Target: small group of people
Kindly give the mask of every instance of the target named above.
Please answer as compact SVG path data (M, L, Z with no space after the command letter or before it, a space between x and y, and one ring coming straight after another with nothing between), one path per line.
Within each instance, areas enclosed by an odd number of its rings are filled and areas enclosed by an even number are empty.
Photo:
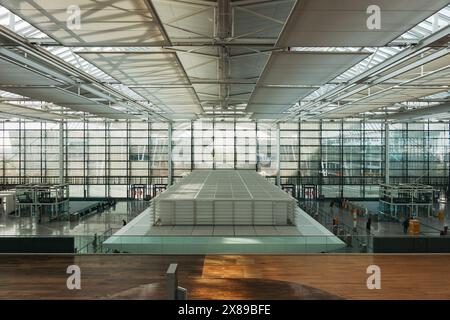
M333 201L333 199L330 203L330 213L332 214L333 218L333 227L338 224L339 219L335 217L335 212L334 208L338 205L340 209L346 208L350 207L347 199L344 198L337 201ZM358 211L355 209L353 209L349 212L352 214L353 226L353 230L357 232L358 215ZM366 223L366 229L368 233L370 233L371 227L371 219L368 213L369 213L367 208L365 208L364 214L369 217ZM340 213L342 213L342 210L340 210Z
M330 203L330 208L338 207L340 209L347 208L348 206L348 200L344 198L340 198L335 201L333 199Z

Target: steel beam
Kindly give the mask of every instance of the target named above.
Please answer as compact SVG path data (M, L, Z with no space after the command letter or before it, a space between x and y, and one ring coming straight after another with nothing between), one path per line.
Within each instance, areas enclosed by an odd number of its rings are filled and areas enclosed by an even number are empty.
M321 95L313 101L306 104L299 110L278 121L284 121L294 116L299 115L301 111L314 107L330 97L336 96L360 83L363 83L371 77L396 66L415 56L419 55L425 51L435 43L450 36L450 25L449 25L421 40L415 45L411 46L373 67L353 78L346 83L339 85L335 88Z
M446 103L428 107L422 108L418 108L413 110L382 116L373 119L381 119L385 118L387 120L393 120L394 122L401 121L412 120L426 117L431 116L437 114L445 113L449 113L450 117L450 103Z

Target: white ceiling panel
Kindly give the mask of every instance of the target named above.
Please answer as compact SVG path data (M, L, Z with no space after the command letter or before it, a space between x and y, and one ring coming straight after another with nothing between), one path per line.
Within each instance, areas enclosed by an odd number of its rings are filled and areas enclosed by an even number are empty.
M209 100L217 98L219 94L219 85L217 84L194 84L193 86L200 100Z
M334 110L329 113L323 114L327 116L345 116L375 110L382 107L391 105L395 103L405 102L418 99L424 97L440 92L445 91L445 89L422 89L418 88L412 89L396 88L394 89L388 90L382 93L371 96L354 103L342 106L342 108Z
M172 120L193 120L197 119L197 115L193 113L174 113L170 114L163 114L163 116Z
M218 71L218 58L211 53L206 54L206 55L193 52L188 53L184 52L179 52L178 56L183 66L186 73L192 82L199 80L216 80L218 77L217 69ZM217 52L214 53L217 54Z
M135 115L121 112L113 111L114 112L107 113L101 112L96 114L98 115L102 117L103 117L116 120L125 119L135 119L142 118L144 117L139 117Z
M118 52L103 52L101 53L79 53L83 58L92 63L122 83L129 86L137 93L155 105L169 112L176 113L198 113L202 112L199 100L193 88L189 85L189 81L181 64L180 64L176 53L170 52L134 52L130 53Z
M169 36L173 40L188 39L194 37L199 37L212 38L214 35L214 1L209 4L205 2L201 3L189 3L185 2L152 0L154 7Z
M83 96L75 94L66 90L60 88L54 87L10 87L4 90L37 100L51 102L56 104L65 106L68 105L96 105L97 103Z
M0 59L0 85L59 85L62 83L24 67L18 65L10 62L6 60Z
M248 105L246 111L251 112L260 112L264 113L269 111L274 113L277 112L281 112L287 109L297 102L297 101L310 93L315 89L305 88L294 88L272 87L266 88L256 88L251 97Z
M256 88L251 98L250 103L261 104L293 104L297 102L301 98L305 96L313 90L309 88L294 88L272 87L267 88L261 87L263 88Z
M359 47L366 46L384 46L450 3L448 0L435 0L431 1L417 0L324 0L298 0L278 40L277 46L319 47L324 46L336 47L351 46ZM376 5L381 9L380 30L370 30L367 26L367 21L370 15L366 11L370 5Z
M5 114L11 116L16 116L19 118L27 118L43 120L58 121L62 118L76 118L71 116L69 117L43 111L32 108L27 107L13 104L4 103L0 103L0 114Z
M57 87L8 87L7 91L37 100L49 102L78 111L86 112L109 118L114 117L120 117L120 115L124 115L124 113L104 105L95 102L87 98Z
M230 78L235 79L258 79L265 66L270 55L267 53L262 53L253 55L232 57L230 67L231 73Z
M201 108L195 92L191 87L183 87L149 88L140 88L136 87L132 89L143 97L159 107L177 113L191 112L192 113L199 113L203 110Z
M254 113L251 117L251 119L258 120L275 120L281 117L279 113Z
M79 55L125 85L140 85L173 84L187 84L188 80L181 65L180 64L175 53L145 52L130 52L126 53L122 52L102 52L100 53L79 53Z
M257 113L270 113L274 114L278 113L278 115L289 107L288 105L284 104L252 104L247 110L247 111Z
M319 52L294 52L276 52L272 53L271 57L258 83L260 85L321 85L333 79L342 73L367 57L370 53L358 52L339 53Z
M230 93L229 97L230 99L239 100L246 102L248 101L251 95L251 94L255 87L255 85L251 84L235 84L230 86Z
M296 0L286 1L280 1L275 0L271 1L267 1L251 3L250 2L245 5L233 7L234 31L234 37L241 37L246 36L254 38L271 38L276 39L281 31L286 20Z
M99 1L85 0L0 0L0 4L4 6L28 22L64 45L106 45L113 46L136 45L148 45L152 44L163 45L169 44L159 24L149 5L150 1L142 0L117 0L111 1L103 0ZM79 27L71 22L76 20L70 19L72 12L69 8L80 8L80 22Z
M379 94L373 97L369 97L363 101L372 101L378 104L387 105L398 102L408 101L412 100L440 92L449 90L447 89L440 89L414 88L410 89L400 88L395 88Z

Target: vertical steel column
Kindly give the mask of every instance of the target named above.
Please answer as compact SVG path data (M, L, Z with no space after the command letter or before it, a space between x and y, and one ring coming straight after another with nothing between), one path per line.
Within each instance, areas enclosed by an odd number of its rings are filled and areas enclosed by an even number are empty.
M389 137L390 130L388 122L385 122L385 183L388 184L390 183L390 162L389 160L390 156Z
M216 162L215 164L216 159L215 154L216 154L215 141L215 123L213 118L212 123L212 169L215 170L216 166Z
M19 138L19 149L18 147L19 155L19 164L18 168L19 178L19 184L23 184L22 179L23 164L22 166L23 159L22 154L23 154L22 145L22 132L21 127L22 129L21 122L22 124L21 119L19 119L18 124L19 124L18 128Z
M448 175L446 195L449 196L450 196L450 164L448 163L447 162L448 170ZM450 144L450 122L448 125L448 142L447 140L449 146ZM449 157L450 159L450 148L448 148Z
M342 119L341 123L340 134L340 140L339 138L340 144L340 153L341 171L341 175L339 180L340 182L339 190L340 198L342 199L344 195L344 186L345 182L344 177L345 173L344 168L345 159L344 158L344 122Z
M64 123L62 119L59 124L59 183L62 184L64 183Z
M170 121L168 124L168 176L167 180L168 180L167 184L169 187L172 183L172 124Z
M258 167L259 161L259 149L258 132L258 122L255 121L255 135L256 151L255 168L258 173L258 171L259 165Z
M104 179L105 187L105 195L106 197L110 197L110 177L109 179L110 173L110 145L109 140L110 142L109 135L110 129L109 125L110 121L105 121L104 126L104 137L105 151L104 155L105 165Z
M83 121L83 174L84 172L83 181L83 194L85 198L88 196L88 185L89 181L87 175L88 174L87 169L87 144L86 125L86 120L84 116Z
M233 140L234 146L233 151L234 163L233 165L235 170L237 166L237 149L236 142L237 144L236 131L236 119L234 119L234 125L233 129L234 133ZM245 154L245 146L246 145L242 146L244 149L244 151L243 151Z
M22 161L23 165L23 172L24 182L25 184L29 183L28 179L27 178L27 150L26 127L26 121L24 121L22 122L23 126L23 133L22 137L23 141L22 145L23 155Z
M406 150L406 161L402 162L406 165L405 176L405 183L409 183L409 157L410 159L409 152L409 125L410 124L406 123L406 131L403 131L407 134L406 135L405 139L403 139L403 145Z
M302 167L301 158L301 124L300 120L298 120L297 133L297 144L298 148L297 153L298 158L297 161L297 168L296 187L295 193L297 199L300 199L300 187L301 181L300 176ZM317 196L317 187L316 189L316 198Z
M130 137L130 120L126 120L126 160L127 158L126 167L126 176L127 194L127 198L132 198L131 191L131 171L130 150L130 142L131 144Z
M277 123L276 130L277 131L276 136L277 141L276 145L277 161L277 169L276 184L279 186L281 186L281 182L280 163L281 163L280 158L280 149L281 151L280 144L280 139L281 141L280 132L280 123Z
M44 179L44 175L46 178L46 172L44 173L43 169L45 160L43 160L44 156L46 155L44 141L43 136L43 132L47 131L43 129L43 124L44 123L40 122L39 142L39 149L40 157L39 155L40 167L40 176L39 183L44 183L45 177Z
M2 184L9 184L9 182L7 182L6 175L6 171L5 164L6 166L5 155L5 123L3 120L2 125L2 147L2 177L3 179Z
M153 173L153 167L154 155L152 137L153 130L153 126L151 122L149 122L148 127L148 158L149 156L148 165L148 170L149 178L148 183L151 187L155 184L153 178L154 180ZM151 197L155 196L153 193Z
M318 190L318 194L323 195L324 175L323 156L323 149L322 145L323 133L323 127L322 118L319 123L319 170L318 188L320 188L320 193Z
M362 138L360 142L360 149L362 152L362 158L361 169L360 173L362 176L362 181L363 181L361 193L361 197L365 199L366 190L366 186L367 182L366 177L366 154L367 150L366 145L366 128L365 123L366 125L366 121L364 118L360 125L360 129L362 130Z
M431 151L430 142L430 120L428 120L427 127L427 134L426 149L424 149L428 151L426 152L427 160L427 180L425 183L430 185L431 184L430 167L430 155Z
M90 152L89 147L90 145L89 124L85 117L84 122L84 136L85 142L84 146L85 150L85 177L86 185L85 190L86 194L85 197L89 197L90 195L90 187L92 180L93 179L90 179L89 171L90 167L89 162L90 164Z
M230 56L229 47L222 45L218 47L218 53L219 57L218 64L219 88L219 105L221 110L228 110L228 102L230 91L230 84L228 84L226 80L230 77ZM230 0L217 0L217 7L215 19L216 24L215 25L216 30L215 39L225 42L232 36L232 27L233 23L232 18L232 9Z
M65 182L70 184L68 176L69 177L68 165L69 161L68 152L68 130L69 130L67 121L66 123L65 121L64 129L64 133L66 138L65 140L64 149L64 162L65 160L64 172ZM73 183L77 183L79 182L75 182Z
M191 121L190 132L190 145L191 155L190 168L190 172L192 172L194 168L194 123L195 122Z

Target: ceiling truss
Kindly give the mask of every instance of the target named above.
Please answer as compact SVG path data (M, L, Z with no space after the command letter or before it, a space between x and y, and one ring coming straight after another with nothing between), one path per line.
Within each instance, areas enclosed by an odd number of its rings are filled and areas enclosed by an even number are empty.
M1 101L31 103L61 107L66 116L90 117L133 118L154 121L167 121L216 116L284 121L294 119L319 119L379 116L380 111L390 108L389 116L406 104L422 104L426 101L448 101L450 80L448 56L450 9L448 0L438 0L426 5L421 0L410 0L407 9L389 0L374 0L370 2L388 10L383 20L388 25L378 33L370 32L359 22L368 17L362 0L345 0L338 6L331 0L127 0L94 2L86 0L72 0L81 10L82 29L71 29L65 22L65 1L39 0L12 1L0 0L0 23L2 12L7 12L9 21L0 28L0 67L19 76L16 80L9 76L0 77L0 90L6 92ZM67 91L69 95L80 96L90 108L76 108L51 99L50 89L44 95L20 96L21 92L43 86ZM94 59L95 55L123 56L107 66ZM160 65L147 70L144 66L159 54L161 58ZM142 57L142 67L136 62L136 69L125 68L134 57ZM279 57L299 57L285 67ZM328 63L352 55L358 58L342 63ZM327 17L333 12L341 14L332 19ZM283 82L291 71L291 82ZM445 96L433 98L436 94Z

